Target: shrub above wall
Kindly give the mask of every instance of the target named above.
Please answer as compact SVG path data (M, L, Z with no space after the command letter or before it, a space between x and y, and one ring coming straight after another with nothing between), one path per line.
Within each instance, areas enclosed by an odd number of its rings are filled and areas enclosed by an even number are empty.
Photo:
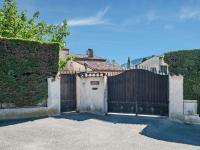
M198 112L200 115L200 49L195 49L193 50L186 50L171 52L165 54L165 60L169 65L169 69L170 73L175 74L180 74L184 76L184 99L196 99L199 101Z
M59 43L42 43L34 41L23 40L19 39L12 39L0 38L0 107L7 104L11 104L17 107L28 106L32 106L45 104L47 99L47 90L48 92L47 78L52 76L56 76L58 70L59 50Z

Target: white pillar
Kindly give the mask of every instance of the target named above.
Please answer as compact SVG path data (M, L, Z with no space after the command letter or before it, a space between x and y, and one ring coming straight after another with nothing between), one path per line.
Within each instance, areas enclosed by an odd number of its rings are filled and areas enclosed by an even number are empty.
M48 101L47 103L48 109L52 109L56 111L57 113L61 113L60 112L61 98L60 97L61 93L60 95L60 77L55 77L57 78L48 78Z
M80 77L78 76L76 76L76 111L79 112L80 112L80 90L81 82L80 84L81 80L80 82Z
M169 76L169 117L170 119L183 121L184 117L184 113L183 108L184 107L183 100L183 76L179 75L180 76Z
M104 113L107 114L108 112L108 89L107 76L104 76L104 87L105 85L104 92Z

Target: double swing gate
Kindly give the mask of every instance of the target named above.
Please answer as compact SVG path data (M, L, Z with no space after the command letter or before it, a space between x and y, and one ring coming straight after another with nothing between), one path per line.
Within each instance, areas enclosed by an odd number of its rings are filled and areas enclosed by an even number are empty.
M169 84L168 75L162 75L145 70L141 69L132 69L134 70L129 70L117 75L113 76L108 76L107 82L108 84L108 112L125 113L147 114L158 115L162 115L167 116L169 109ZM61 111L63 112L76 110L76 88L80 88L76 86L76 74L61 74Z
M129 113L143 114L162 115L168 115L169 103L168 97L169 93L169 84L168 75L162 75L148 71L149 70L138 69L135 69L126 71L125 72L115 76L112 76L108 77L108 112Z

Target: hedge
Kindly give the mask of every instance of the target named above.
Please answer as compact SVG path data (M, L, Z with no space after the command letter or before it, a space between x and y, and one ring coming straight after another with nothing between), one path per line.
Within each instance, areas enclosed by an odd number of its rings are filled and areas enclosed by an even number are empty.
M184 77L184 99L197 99L198 101L198 112L200 115L200 49L196 49L192 50L184 50L166 53L165 56L165 60L169 65L169 69L170 73L178 75L179 74L183 75Z
M19 39L14 39L0 38L0 104L13 104L17 107L39 105L45 104L47 99L47 90L48 92L47 78L56 75L58 70L59 48L59 43L42 43L38 42Z

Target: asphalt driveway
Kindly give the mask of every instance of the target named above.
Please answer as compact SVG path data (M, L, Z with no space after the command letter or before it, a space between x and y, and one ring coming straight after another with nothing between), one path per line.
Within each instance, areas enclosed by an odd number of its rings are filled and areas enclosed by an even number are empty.
M70 113L55 117L22 120L0 121L0 150L76 150L92 150L97 149L102 150L131 150L129 149L139 150L200 150L200 125L191 125L172 122L165 118L127 116L121 115L109 115L103 116L88 114L82 114Z

